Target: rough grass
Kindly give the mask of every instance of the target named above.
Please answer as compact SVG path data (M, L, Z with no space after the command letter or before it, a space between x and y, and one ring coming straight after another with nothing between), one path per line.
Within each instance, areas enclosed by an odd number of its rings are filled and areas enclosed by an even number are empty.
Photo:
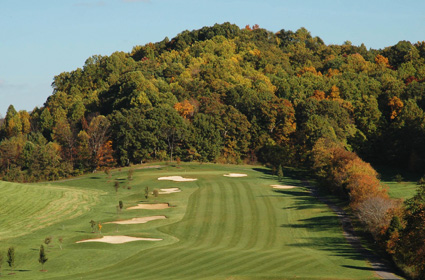
M373 273L362 257L347 244L342 234L337 218L327 207L315 199L302 187L285 190L272 190L271 184L281 184L299 185L299 181L287 177L281 183L264 168L245 166L184 164L178 167L165 166L160 169L139 169L134 172L134 180L128 183L126 171L115 171L110 179L103 173L93 174L73 180L49 184L24 185L4 183L0 184L1 218L7 229L1 227L0 247L4 255L8 246L14 245L16 249L16 275L6 275L11 271L3 269L4 278L27 279L353 279L373 279ZM164 238L161 242L134 242L118 245L95 243L74 244L78 240L100 237L100 233L91 233L90 220L105 222L154 215L166 215L168 219L153 221L145 224L129 225L104 224L101 234ZM152 192L154 188L180 187L182 192L148 198L150 202L167 202L176 207L160 210L125 210L118 214L115 207L121 199L125 208L145 201L144 190L147 185ZM49 259L45 266L48 272L39 272L38 249L46 236L53 236L53 242L46 252ZM157 181L157 177L170 175L198 178L195 182L171 182ZM230 172L246 173L249 177L239 178L229 178L222 175ZM120 188L116 194L113 183L116 178L123 185L130 185L131 189ZM59 249L58 236L64 237L63 250Z
M408 199L412 197L416 194L417 188L417 183L419 179L423 176L423 173L405 171L383 166L375 166L376 170L379 172L381 181L383 183L389 187L388 191L391 198ZM396 178L397 174L402 176L402 182L397 182Z
M399 183L394 181L383 181L383 183L387 185L389 187L388 192L390 196L390 197L395 198L408 199L412 197L416 194L418 186L417 187L417 182L409 181L403 181Z

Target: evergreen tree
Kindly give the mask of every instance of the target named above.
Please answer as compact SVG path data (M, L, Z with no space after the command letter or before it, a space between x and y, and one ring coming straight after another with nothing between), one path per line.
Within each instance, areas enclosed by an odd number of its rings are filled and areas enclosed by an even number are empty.
M147 185L145 188L145 198L148 199L149 195L149 188Z
M9 247L7 254L7 262L10 268L13 270L15 265L15 251L14 247Z
M282 179L284 175L283 172L282 167L280 164L278 167L277 175L279 180L280 180Z
M44 271L44 265L47 261L48 259L45 253L44 246L42 245L40 246L39 257L39 263L41 263L42 267L42 271Z

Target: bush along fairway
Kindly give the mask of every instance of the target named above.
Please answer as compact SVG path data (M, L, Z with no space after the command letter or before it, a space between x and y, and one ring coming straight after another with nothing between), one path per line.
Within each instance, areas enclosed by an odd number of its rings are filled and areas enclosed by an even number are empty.
M15 259L13 272L4 260L1 270L2 278L25 279L375 279L371 269L363 258L346 242L337 218L326 206L314 198L297 180L287 177L272 175L268 169L262 167L204 164L163 165L153 168L137 167L96 173L69 180L45 184L22 184L0 183L0 210L1 216L0 251L6 261L8 247L14 247ZM41 244L47 261L39 262Z

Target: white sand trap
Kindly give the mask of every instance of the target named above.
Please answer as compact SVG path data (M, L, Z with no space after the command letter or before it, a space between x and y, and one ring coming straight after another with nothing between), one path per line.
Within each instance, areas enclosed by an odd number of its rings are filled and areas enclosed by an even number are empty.
M270 185L275 189L290 189L295 188L295 186L285 185Z
M121 244L134 241L162 241L162 239L152 238L141 238L126 236L103 236L102 238L92 239L90 239L78 241L75 243L95 242L101 242L113 244Z
M157 193L160 194L169 194L174 193L181 192L181 189L177 188L167 188L163 189L159 189L161 190Z
M192 178L184 178L181 176L168 176L166 177L159 177L158 180L168 180L178 182L186 182L195 181L198 179Z
M170 208L169 204L167 203L159 203L157 204L139 204L136 206L130 207L126 209L132 210L135 209L145 209L154 210Z
M149 216L151 217L147 217L133 218L129 220L125 220L109 222L103 223L106 224L141 224L146 223L150 221L162 219L166 219L166 217L164 216Z
M244 177L248 176L247 174L235 173L228 173L230 174L226 174L222 176L229 177Z

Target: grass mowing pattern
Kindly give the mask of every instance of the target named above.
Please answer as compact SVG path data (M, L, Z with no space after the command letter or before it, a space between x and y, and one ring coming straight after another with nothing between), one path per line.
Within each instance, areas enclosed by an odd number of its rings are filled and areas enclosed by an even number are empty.
M323 279L372 279L373 275L364 260L346 243L337 219L325 206L312 197L302 188L287 190L273 191L269 185L277 182L271 176L238 167L227 167L221 167L223 171L232 171L250 174L245 178L230 178L222 177L219 172L204 167L185 175L199 178L194 184L199 187L190 197L184 218L180 221L160 228L162 232L178 238L179 242L172 244L140 251L122 261L95 271L61 278L66 279L154 279ZM118 252L120 247L102 245ZM178 183L185 192L185 183ZM143 249L143 245L133 244L139 246Z
M391 181L384 181L383 183L389 187L388 192L391 198L396 198L396 199L400 198L405 200L406 199L412 198L417 192L418 187L417 182L413 181L406 181L398 183L399 182Z
M25 184L17 184L5 182L0 182L0 240L21 236L49 226L59 221L76 218L85 212L96 203L99 192L87 190L52 187L48 185Z

